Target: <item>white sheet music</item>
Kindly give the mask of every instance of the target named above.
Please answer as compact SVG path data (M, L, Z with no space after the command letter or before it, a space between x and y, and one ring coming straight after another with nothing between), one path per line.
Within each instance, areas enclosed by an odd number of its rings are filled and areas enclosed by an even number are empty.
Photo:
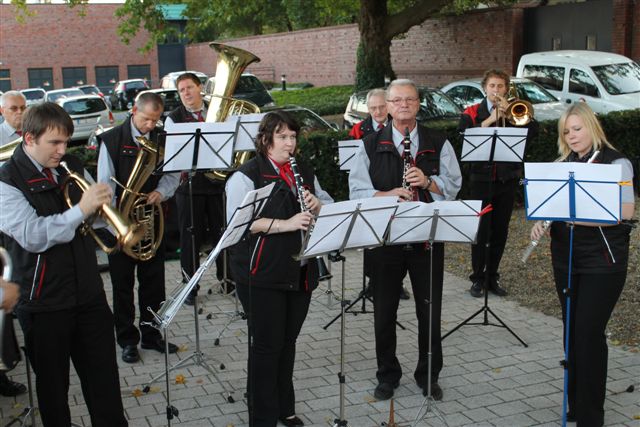
M352 140L338 141L338 146L339 162L340 170L344 170L348 171L352 169L356 155L359 150L363 149L363 143L361 139L357 140Z
M197 129L200 129L201 133L197 162L197 169L203 169L228 170L232 164L234 143L236 127L236 121L229 121L221 123L193 122L183 123L168 123L165 129L167 133L164 158L166 163L163 168L164 172L188 170L192 169L195 134Z
M383 242L388 225L397 208L398 203L396 197L376 197L374 198L343 201L322 206L320 213L316 221L314 228L302 257L307 258L331 252L340 249L373 247L380 246ZM352 221L354 226L349 230Z
M497 132L497 137L493 160L496 162L522 162L526 143L526 137L528 132L528 128L504 127L477 127L467 129L464 134L464 138L461 156L461 161L488 161L490 157L491 146L494 131Z
M236 141L234 151L255 151L255 141L258 131L259 125L263 118L268 113L255 113L257 114L236 115L230 116L227 121L237 120L237 124Z
M479 213L483 202L479 200L457 200L455 201L437 201L432 203L414 202L399 203L397 211L392 220L387 244L402 244L424 242L429 240L433 224L434 211L438 209L438 219L435 230L434 241L439 242L457 242L470 243L475 242L480 219Z
M525 192L527 204L526 209L527 219L571 220L593 222L615 223L619 221L621 216L621 189L619 183L622 178L622 165L558 162L556 163L525 163ZM575 218L571 219L570 204L570 189L567 182L572 172L576 181L575 190Z

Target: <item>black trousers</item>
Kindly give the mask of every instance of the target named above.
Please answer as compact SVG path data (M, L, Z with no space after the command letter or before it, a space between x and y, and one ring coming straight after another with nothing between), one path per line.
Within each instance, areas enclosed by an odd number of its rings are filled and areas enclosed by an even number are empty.
M572 274L570 310L568 404L571 411L575 413L578 427L602 426L604 422L604 407L608 362L608 350L605 333L607 323L623 289L626 278L626 270L621 272L596 274ZM562 290L567 287L568 275L566 271L554 269L556 288L563 312L563 320L566 326L566 297Z
M146 307L150 307L156 312L165 298L165 290L164 245L161 244L155 256L147 261L139 261L121 252L108 256L109 264L109 273L111 278L113 291L113 304L117 342L122 347L129 345L137 345L140 341L151 342L161 337L158 330L150 326L141 324L145 322L151 322L154 318ZM139 323L139 331L134 324L136 316L134 300L135 277L137 273L138 283L138 306L140 318Z
M18 309L18 317L24 333L27 353L36 375L36 389L40 414L44 427L54 427L69 426L71 422L68 400L70 361L71 360L80 379L83 394L90 416L92 427L119 427L128 425L123 410L113 334L113 316L107 303L105 295L101 293L98 297L86 304L72 308L58 311L33 313Z
M248 364L248 388L250 427L275 427L279 417L287 417L295 414L295 397L292 377L295 363L296 341L307 314L312 293L303 291L290 291L253 287L249 290L249 285L238 283L237 290L245 312L248 317L249 333L253 340L249 353Z
M403 278L408 271L411 282L418 323L419 360L413 376L420 387L428 384L428 361L429 311L428 299L429 293L430 255L424 244L415 244L408 248L402 245L381 247L371 250L369 254L369 266L372 276L376 278L376 285L373 290L374 308L374 319L378 382L397 383L403 374L396 353L396 324L400 293ZM432 353L432 382L437 381L443 365L441 338L441 314L444 264L444 244L438 243L433 246L433 313L431 333Z
M510 219L512 214L518 180L514 179L504 182L496 181L491 184L492 195L489 199L490 183L471 181L471 199L482 200L482 208L492 203L493 211L481 217L477 238L477 243L471 246L472 264L472 273L469 278L473 282L479 281L484 283L486 272L490 281L494 282L499 279L498 269L504 250L507 239ZM489 260L486 259L486 243L491 229Z
M206 232L207 226L212 234L211 239L213 245L216 245L220 238L224 224L223 203L222 194L203 195L194 193L193 197L195 249L196 253L195 268L199 268L200 262L198 254L203 243L207 240ZM180 235L180 258L181 268L191 277L194 272L192 241L190 229L191 225L190 202L188 193L176 193L176 202L177 206ZM219 256L216 260L216 273L218 280L222 279L223 265L224 256Z

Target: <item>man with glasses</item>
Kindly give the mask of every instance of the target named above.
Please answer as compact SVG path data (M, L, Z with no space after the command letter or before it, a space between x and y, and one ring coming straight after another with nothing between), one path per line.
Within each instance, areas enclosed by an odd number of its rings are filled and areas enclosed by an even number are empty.
M26 98L20 91L9 91L0 96L0 112L5 120L0 126L0 146L3 146L21 137L22 133L22 120L23 114L26 109Z
M392 82L386 92L387 104L392 120L384 129L363 139L364 149L359 151L349 177L350 199L385 196L396 196L399 201L418 200L428 203L437 200L453 200L461 187L462 178L454 150L444 134L418 125L416 118L420 106L418 89L411 80L401 79ZM419 360L413 376L425 395L428 389L428 340L431 335L433 358L431 372L431 387L433 399L440 400L443 394L437 380L443 364L440 327L444 261L444 245L440 242L429 248L423 243L408 246L400 245L378 247L370 251L370 262L371 275L386 285L374 287L374 324L375 330L378 385L373 395L382 401L392 397L402 375L402 370L396 354L396 322L402 278L408 271L414 296L418 326ZM404 138L408 129L414 165L407 171L406 179L412 190L402 188L404 161L402 157ZM429 280L431 267L433 276L432 327L429 332ZM430 266L429 250L433 250L433 266Z

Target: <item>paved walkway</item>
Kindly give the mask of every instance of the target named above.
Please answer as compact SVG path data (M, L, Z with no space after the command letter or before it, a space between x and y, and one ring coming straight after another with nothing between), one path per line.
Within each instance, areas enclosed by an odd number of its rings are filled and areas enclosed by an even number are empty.
M439 379L445 395L436 407L450 426L557 426L561 419L563 372L557 363L563 358L561 344L562 326L560 321L522 307L511 301L490 297L490 308L530 346L526 349L506 329L489 326L464 326L444 341L444 368ZM172 373L171 402L179 411L179 418L172 420L172 425L189 426L247 426L247 412L243 394L246 381L246 337L244 320L231 322L216 347L214 341L229 319L223 312L235 310L233 300L214 293L204 296L200 321L202 350L217 373L218 381L199 366L182 367ZM309 314L299 339L294 383L297 390L297 411L309 426L328 426L339 414L339 384L340 322L336 323L326 330L322 327L339 312L339 304L327 305L329 298L324 292L326 285L322 285L314 294ZM389 419L389 402L376 402L372 395L375 384L375 359L372 314L350 314L346 316L345 375L345 417L352 427L376 426ZM123 401L131 427L158 427L167 425L164 381L154 383L148 395L140 392L143 385L164 369L164 358L156 352L141 349L142 362L131 366L119 361ZM611 347L609 354L609 375L606 404L606 426L639 426L640 406L640 354ZM404 426L412 425L423 398L412 376L417 357L416 323L412 301L401 301L399 319L407 329L398 333L398 356L405 372L395 398L395 421ZM443 308L443 331L449 331L481 307L483 301L469 297L466 280L446 274ZM192 355L195 348L193 311L186 306L176 317L170 331L170 341L182 346L182 351L170 357L171 363ZM361 286L361 254L349 251L346 267L346 296L354 299ZM90 426L77 377L72 377L69 397L75 424ZM16 399L0 398L0 415L2 427L25 407L27 399L23 396ZM177 260L166 263L168 289L172 289L179 278ZM11 373L14 380L26 382L25 366L23 362ZM439 426L444 424L431 413L417 425ZM334 265L333 290L339 293L340 265ZM207 273L202 288L209 289L214 283L215 274ZM236 403L226 402L224 391L231 393ZM635 384L635 393L623 392L630 384ZM184 376L183 383L175 384L177 376ZM108 273L104 277L110 294Z

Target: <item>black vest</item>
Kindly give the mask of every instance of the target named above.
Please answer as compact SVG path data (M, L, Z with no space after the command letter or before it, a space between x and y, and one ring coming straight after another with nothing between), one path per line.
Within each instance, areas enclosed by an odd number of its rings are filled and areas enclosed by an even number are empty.
M369 172L374 189L381 191L388 191L401 186L404 168L404 162L393 141L392 134L392 121L380 131L371 135L363 140L364 146L370 161ZM443 146L446 141L446 134L418 125L419 143L415 163L426 175L438 175L440 170L440 156ZM419 200L425 202L432 202L433 200L429 192L419 188L418 193Z
M285 290L303 290L310 291L316 288L318 284L317 264L311 259L307 265L306 277L301 278L300 261L293 259L301 250L302 239L300 231L291 232L263 235L251 234L230 249L230 263L233 277L241 283L249 283L253 286ZM296 196L289 186L276 173L269 160L263 154L259 154L242 166L236 173L243 173L252 180L256 189L261 188L275 181L275 187L270 199L266 204L261 214L264 218L287 219L300 212L300 206ZM299 160L298 166L305 185L311 193L315 193L313 171Z
M597 273L625 271L627 269L631 229L630 225L624 223L612 226L596 227L574 225L573 260L572 270L577 273ZM568 270L570 229L566 222L558 221L551 225L551 246L553 267L560 270ZM625 158L618 151L603 147L594 163L611 164L615 159Z
M133 140L131 132L131 117L120 125L113 128L99 136L100 140L106 145L109 155L113 163L118 182L125 186L133 168L140 149ZM140 190L141 193L149 193L156 189L162 175L151 175L144 184ZM121 186L116 186L116 202L119 203L122 190ZM154 130L149 135L151 141L157 141L158 135L158 131Z
M21 289L20 308L29 311L54 311L73 307L88 302L103 292L103 284L98 272L95 252L96 246L91 237L84 236L77 229L74 237L70 242L56 245L39 254L29 252L23 248L12 238L2 234L2 243L11 255L14 264L13 281L19 284ZM24 151L22 145L18 145L11 159L0 168L0 180L22 192L30 205L34 208L38 216L43 217L61 213L68 210L60 186L47 180L35 167ZM82 165L75 157L67 155L63 158L72 170L82 175ZM69 191L72 202L77 203L81 197L81 193L75 184L71 184ZM63 183L66 173L63 168L58 167L59 184Z
M203 172L196 172L192 180L192 188L193 194L203 195L212 194L222 194L224 191L224 182L220 181L215 181L206 177ZM174 123L182 123L195 122L197 121L189 111L182 105L173 110L167 117L172 119ZM176 191L178 193L189 195L189 190L188 181L183 177L180 185Z

